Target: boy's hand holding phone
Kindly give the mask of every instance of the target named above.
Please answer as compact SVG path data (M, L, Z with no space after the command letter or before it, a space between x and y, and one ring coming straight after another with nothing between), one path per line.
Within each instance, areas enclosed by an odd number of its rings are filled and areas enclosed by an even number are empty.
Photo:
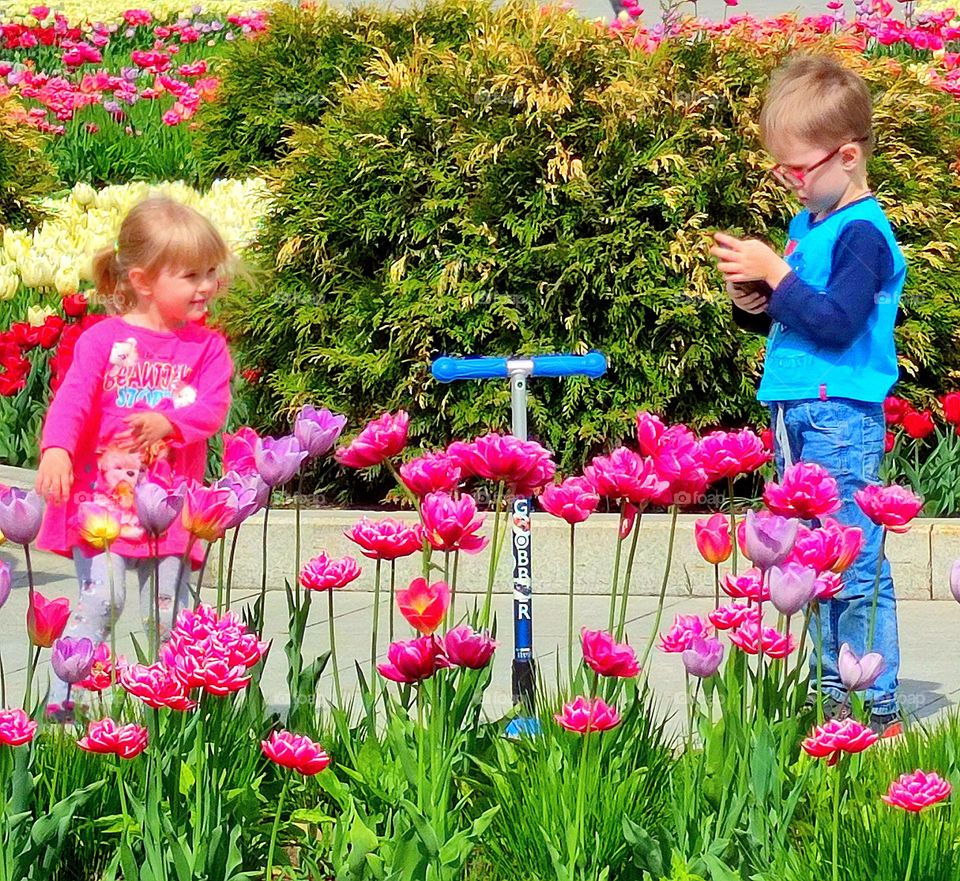
M768 298L771 292L791 271L790 266L768 244L756 239L739 239L720 232L714 234L715 245L709 251L717 260L718 269L723 273L728 284L728 294L731 282L746 293Z

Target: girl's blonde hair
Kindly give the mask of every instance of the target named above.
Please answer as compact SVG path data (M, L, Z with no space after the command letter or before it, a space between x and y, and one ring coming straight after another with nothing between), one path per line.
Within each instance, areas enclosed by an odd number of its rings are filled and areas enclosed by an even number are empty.
M221 275L221 290L228 285L237 266L236 259L219 233L210 221L196 210L167 197L154 197L137 204L124 218L113 246L102 249L93 257L92 276L98 295L104 299L108 313L125 313L137 305L137 296L129 281L129 271L138 266L151 280L166 268L198 268L217 266Z
M872 100L867 84L859 75L826 55L800 55L792 58L772 73L759 121L762 141L767 148L782 135L792 136L802 141L829 150L847 142L863 139L862 148L866 157L871 155L874 143L872 127Z

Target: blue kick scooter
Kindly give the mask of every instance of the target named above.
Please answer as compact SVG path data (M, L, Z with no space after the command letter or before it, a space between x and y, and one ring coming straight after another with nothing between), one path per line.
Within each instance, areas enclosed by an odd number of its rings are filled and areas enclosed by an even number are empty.
M546 355L527 358L461 357L440 357L432 364L432 374L438 381L446 383L470 379L511 379L512 434L519 439L527 441L527 384L530 377L554 377L585 376L596 379L605 373L607 366L606 358L602 353L594 351L582 356L568 355ZM512 671L512 695L515 704L522 704L528 713L533 712L536 675L532 641L532 545L530 528L532 507L530 498L515 498L512 503L511 530L513 558L514 637L515 647ZM536 719L514 719L508 734L535 733Z

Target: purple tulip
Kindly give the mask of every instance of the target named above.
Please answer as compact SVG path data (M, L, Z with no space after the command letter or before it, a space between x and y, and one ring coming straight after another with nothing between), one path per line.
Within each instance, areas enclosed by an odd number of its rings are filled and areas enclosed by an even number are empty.
M951 570L949 586L952 595L957 602L960 603L960 558L953 563Z
M715 674L721 663L724 651L724 647L719 640L713 637L704 638L698 636L693 639L689 647L681 653L681 659L688 674L702 678L707 678Z
M311 406L307 405L300 410L296 418L294 426L294 434L303 450L307 450L309 458L315 458L323 455L330 451L342 432L346 422L346 417L341 415L335 415L326 409L316 410Z
M85 679L89 676L93 666L95 648L93 642L87 638L76 639L68 637L58 638L52 647L51 663L56 674L61 680L70 684L74 684Z
M847 689L851 691L867 690L873 684L885 668L885 662L883 656L876 652L870 652L858 658L847 643L843 643L840 649L838 657L838 669L841 680Z
M297 472L301 464L308 454L306 450L302 449L296 437L291 434L280 438L265 436L259 440L255 454L255 462L260 475L270 488L288 482Z
M42 500L35 491L11 487L0 497L0 531L13 543L27 545L34 541L39 531L42 522L44 505Z
M12 581L11 566L5 561L0 561L0 607L1 609L9 597L11 591Z
M242 475L235 471L231 471L215 482L214 486L230 490L236 498L236 514L224 528L230 529L238 526L250 516L266 505L270 490L264 480L257 474Z
M134 490L134 498L137 515L144 529L155 538L166 532L175 518L180 514L183 506L185 487L181 484L172 489L146 479L137 484Z
M762 570L766 570L784 561L793 549L799 525L798 520L768 513L761 515L752 510L747 510L745 527L745 541L747 554L755 565Z
M793 562L788 562L781 566L773 565L768 572L768 583L772 604L783 614L789 616L796 614L815 596L817 588L817 573L815 569Z

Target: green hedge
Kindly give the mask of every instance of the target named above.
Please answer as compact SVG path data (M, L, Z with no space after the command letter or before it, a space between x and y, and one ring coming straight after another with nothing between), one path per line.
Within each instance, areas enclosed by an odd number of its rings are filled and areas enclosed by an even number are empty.
M514 2L498 10L441 4L369 25L371 14L293 11L256 48L267 58L286 52L331 60L363 25L378 35L365 63L343 71L341 81L317 85L324 105L312 122L296 124L269 171L277 196L259 246L266 279L258 291L238 291L224 306L239 363L263 369L263 380L248 388L250 412L260 414L261 427L281 427L292 409L308 399L347 413L354 425L387 409L408 408L416 443L437 445L509 423L509 394L505 383L436 384L429 376L430 359L442 353L524 354L599 349L610 357L605 379L533 382L530 426L569 468L626 434L636 407L647 407L700 428L761 421L764 414L754 399L763 341L737 331L707 249L713 229L760 235L779 247L795 205L769 174L755 124L766 78L797 43L787 35L760 47L741 36L670 40L650 55L573 16ZM955 101L922 85L915 75L847 53L871 83L877 103L878 154L870 168L872 181L907 253L910 273L899 336L905 381L920 398L959 383L960 284L950 270L960 249L955 161L960 144ZM467 38L437 42L415 23L470 12ZM384 50L380 35L402 32L401 22L418 36Z
M35 129L18 120L23 108L12 98L0 98L0 228L7 227L15 229L34 226L45 216L37 201L56 187L58 182L52 166L42 153L43 136Z

